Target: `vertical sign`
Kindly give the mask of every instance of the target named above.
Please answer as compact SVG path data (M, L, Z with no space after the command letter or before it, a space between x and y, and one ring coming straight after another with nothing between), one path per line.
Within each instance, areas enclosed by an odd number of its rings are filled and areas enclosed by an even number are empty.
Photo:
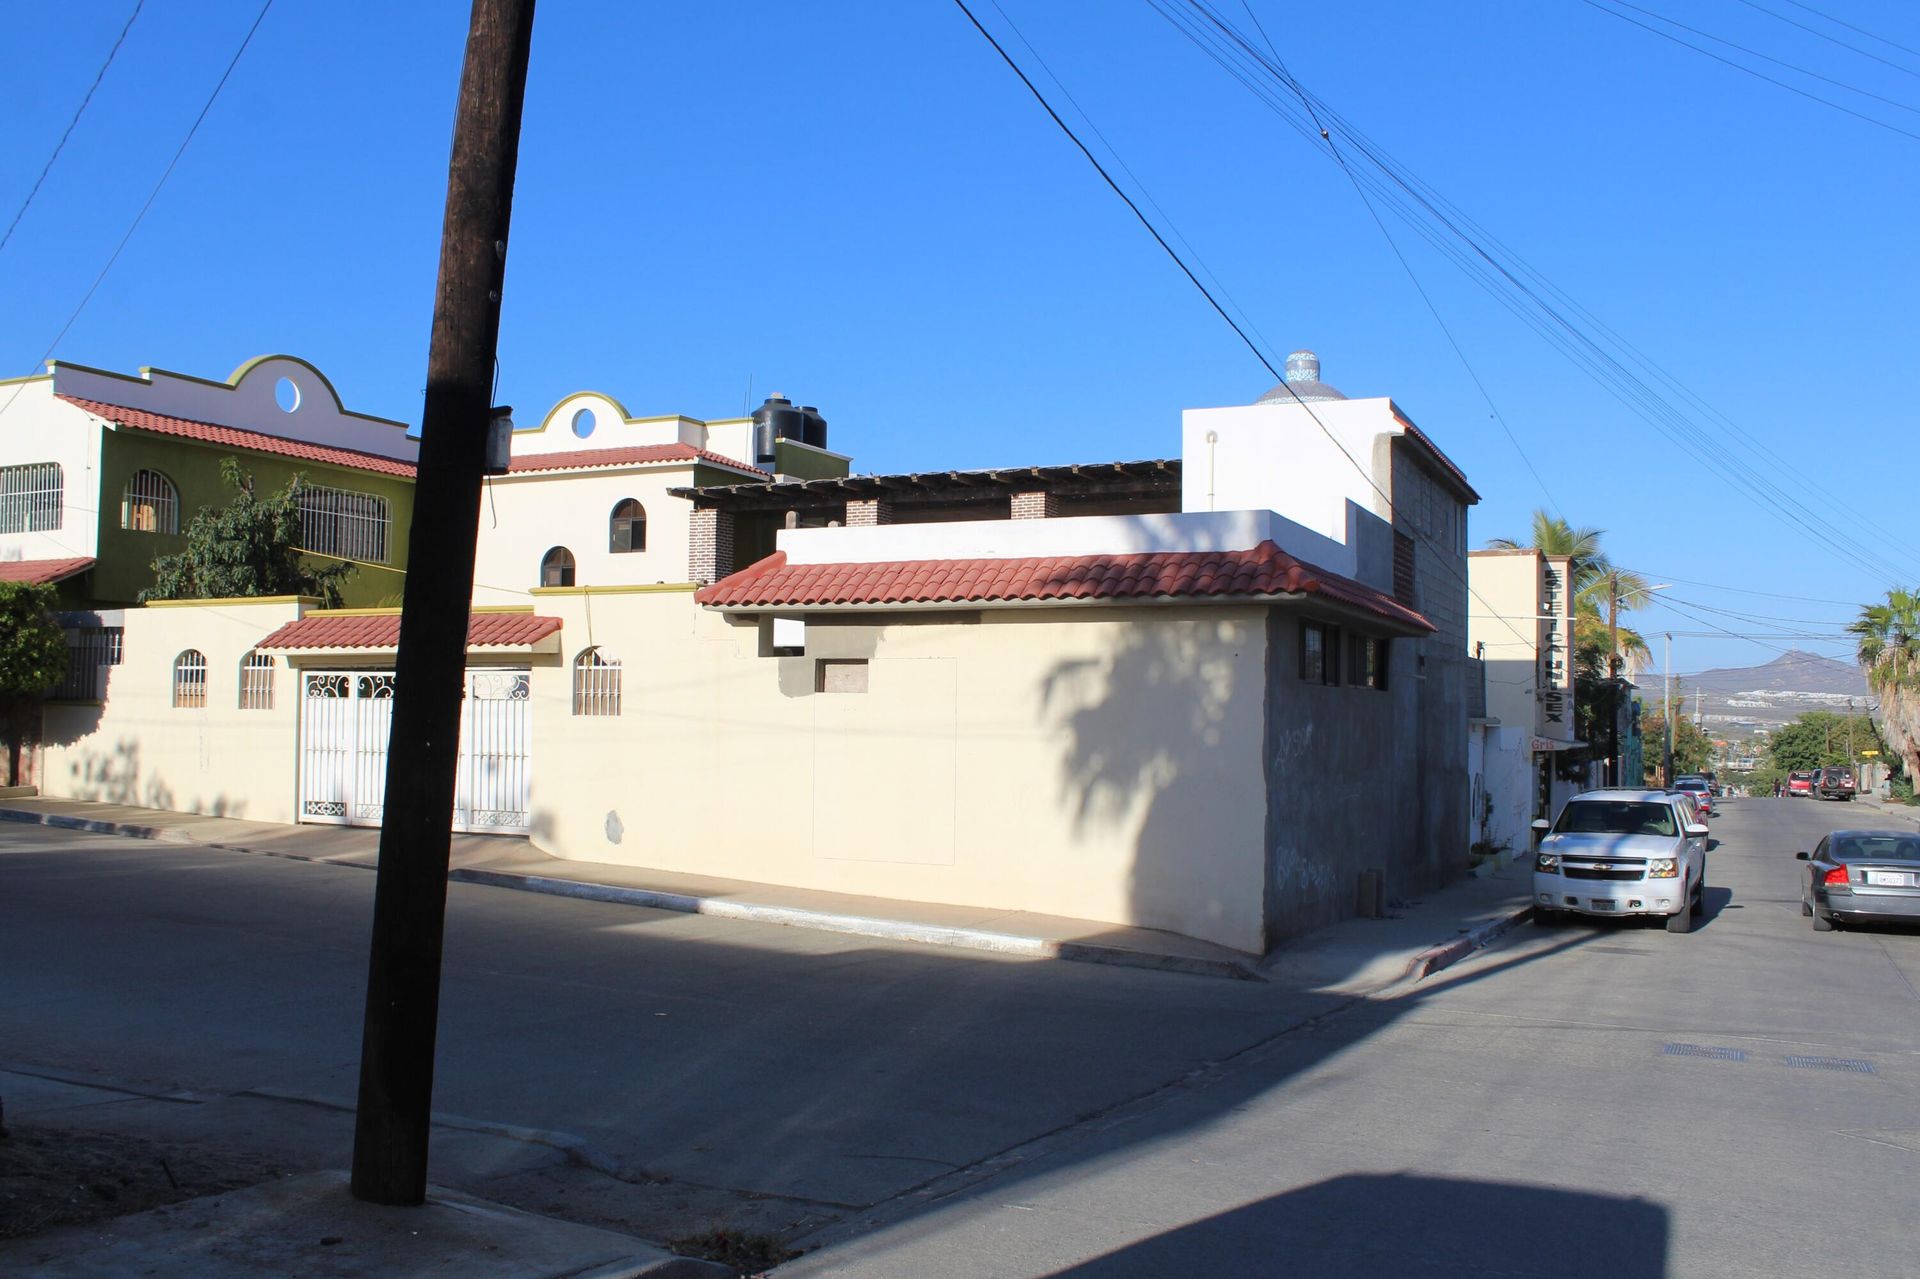
M1543 735L1564 740L1572 739L1571 654L1572 624L1570 559L1543 557L1540 590L1540 672L1539 685Z

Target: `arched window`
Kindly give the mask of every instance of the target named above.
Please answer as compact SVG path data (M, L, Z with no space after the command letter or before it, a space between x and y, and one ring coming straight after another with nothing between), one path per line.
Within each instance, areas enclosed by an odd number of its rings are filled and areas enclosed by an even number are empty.
M190 649L181 653L174 662L172 705L176 708L197 708L206 706L207 678L207 664L205 656L199 651Z
M555 546L548 551L542 559L540 571L540 585L544 587L570 587L575 585L575 559L566 547Z
M573 714L584 716L616 716L620 714L621 690L621 662L606 655L597 646L582 650L573 663Z
M646 518L644 507L635 499L624 499L613 508L610 518L610 552L616 553L643 552L646 548Z
M275 659L270 655L251 649L241 663L238 708L243 709L273 709Z
M124 487L121 508L121 528L134 531L173 534L178 532L178 495L171 481L157 471L143 469L133 475Z

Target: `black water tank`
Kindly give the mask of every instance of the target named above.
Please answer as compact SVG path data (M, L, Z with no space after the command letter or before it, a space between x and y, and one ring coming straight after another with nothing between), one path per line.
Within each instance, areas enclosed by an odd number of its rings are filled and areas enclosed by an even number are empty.
M827 446L827 423L815 406L802 406L799 411L803 416L803 432L800 438L806 444L824 450Z
M775 441L782 438L804 440L806 420L804 414L783 396L774 395L769 397L752 415L755 457L758 462L770 462L774 459Z

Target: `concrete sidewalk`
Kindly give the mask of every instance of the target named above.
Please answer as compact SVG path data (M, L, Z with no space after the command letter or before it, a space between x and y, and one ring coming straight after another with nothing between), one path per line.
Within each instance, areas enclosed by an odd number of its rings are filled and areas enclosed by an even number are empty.
M1529 884L1511 862L1466 879L1419 903L1401 903L1383 920L1348 920L1284 946L1264 959L1171 932L1042 914L858 896L619 865L559 859L538 851L522 838L455 834L452 841L450 881L861 936L890 941L974 949L1023 958L1068 960L1246 980L1277 980L1321 990L1364 995L1438 971L1527 917ZM0 820L371 869L377 860L378 829L282 824L64 799L0 799Z
M1920 808L1883 800L1870 794L1862 793L1855 798L1857 802L1877 813L1885 816L1920 825Z

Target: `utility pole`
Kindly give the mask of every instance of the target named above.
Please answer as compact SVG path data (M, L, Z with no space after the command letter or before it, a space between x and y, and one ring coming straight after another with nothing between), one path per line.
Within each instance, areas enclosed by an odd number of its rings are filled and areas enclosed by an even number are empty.
M1663 713L1664 743L1662 785L1671 788L1673 777L1674 725L1673 727L1671 653L1672 633L1665 634L1665 673L1663 681L1664 709Z
M454 128L432 330L398 649L384 817L380 837L351 1183L355 1198L387 1205L418 1205L424 1200L457 748L484 456L489 424L504 268L535 0L474 0Z
M1609 574L1609 607L1608 616L1609 638L1609 744L1607 768L1607 785L1620 786L1620 751L1619 747L1620 687L1621 670L1618 619L1620 598L1618 570Z

